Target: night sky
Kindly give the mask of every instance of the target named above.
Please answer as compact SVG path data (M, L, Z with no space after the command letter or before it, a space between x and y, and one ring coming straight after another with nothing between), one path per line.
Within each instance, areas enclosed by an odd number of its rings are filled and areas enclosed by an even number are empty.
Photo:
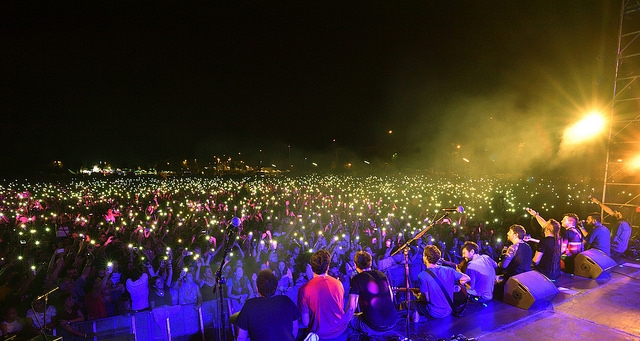
M620 1L432 1L414 2L214 1L207 4L168 2L140 2L124 5L113 4L12 8L3 11L0 33L1 97L3 158L1 169L25 168L60 159L69 169L102 161L130 167L194 158L203 164L225 154L255 165L259 160L283 168L291 161L297 168L313 162L323 165L368 161L373 165L395 162L405 167L468 168L480 171L529 172L542 166L557 170L569 158L574 166L603 161L604 138L578 151L562 150L562 130L594 106L608 109L613 87Z

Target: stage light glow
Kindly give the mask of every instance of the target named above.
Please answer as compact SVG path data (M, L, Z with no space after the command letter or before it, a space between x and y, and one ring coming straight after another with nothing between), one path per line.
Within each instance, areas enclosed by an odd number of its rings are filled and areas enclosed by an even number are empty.
M636 155L630 162L629 166L631 169L632 170L636 170L640 169L640 154L638 155Z
M606 121L600 112L592 112L576 123L565 130L564 135L564 141L569 144L577 144L596 137L603 132L606 124Z

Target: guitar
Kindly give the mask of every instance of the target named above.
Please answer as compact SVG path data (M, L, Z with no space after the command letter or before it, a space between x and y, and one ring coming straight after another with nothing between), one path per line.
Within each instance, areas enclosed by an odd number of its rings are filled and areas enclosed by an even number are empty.
M391 288L393 293L402 292L406 292L407 290L407 288L399 287L393 287ZM420 289L418 288L409 288L412 294L416 295L416 296L420 293Z
M462 270L466 269L467 263L468 263L467 259L464 258L457 264L453 262L445 260L441 258L438 262L439 265L442 265L450 267L455 269L460 272L465 272Z

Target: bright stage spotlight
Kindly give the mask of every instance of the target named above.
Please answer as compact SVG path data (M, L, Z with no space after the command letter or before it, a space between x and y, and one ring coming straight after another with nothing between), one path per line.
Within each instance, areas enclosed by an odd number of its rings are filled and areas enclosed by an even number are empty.
M566 129L564 133L564 141L570 144L577 144L596 137L605 129L606 122L602 115L599 113L594 112L589 114L584 118L578 122Z
M640 154L631 159L631 161L629 165L629 168L632 170L639 170L640 168Z

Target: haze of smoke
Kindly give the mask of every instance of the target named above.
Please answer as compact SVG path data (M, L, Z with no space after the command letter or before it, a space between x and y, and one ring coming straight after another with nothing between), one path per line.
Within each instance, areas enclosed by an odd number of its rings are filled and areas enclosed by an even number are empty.
M425 126L437 125L437 129L431 135L419 137L420 134L414 131L412 135L417 145L423 146L413 158L426 161L441 169L477 175L497 173L524 174L545 165L553 166L553 161L557 156L557 138L549 110L543 106L533 107L524 107L517 105L517 98L508 94L501 94L488 97L459 97L442 107L442 114L437 121L427 118L426 114L419 116L416 131L424 131Z

